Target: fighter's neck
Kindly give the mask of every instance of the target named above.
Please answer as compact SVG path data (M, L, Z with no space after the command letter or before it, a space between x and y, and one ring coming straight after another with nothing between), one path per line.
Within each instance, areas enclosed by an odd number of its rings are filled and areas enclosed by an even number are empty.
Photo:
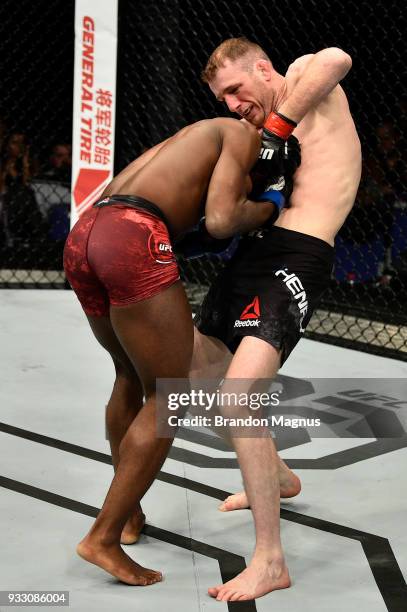
M276 72L271 83L272 96L270 112L277 110L280 107L287 97L287 88L286 79L281 75Z

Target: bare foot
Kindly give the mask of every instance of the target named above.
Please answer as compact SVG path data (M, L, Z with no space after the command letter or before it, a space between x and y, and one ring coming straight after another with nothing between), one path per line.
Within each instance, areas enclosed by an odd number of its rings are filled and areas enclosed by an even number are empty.
M300 493L301 489L301 482L298 476L287 466L283 460L279 456L279 471L280 493L280 498L290 498L296 496Z
M140 507L134 513L128 520L125 525L122 532L121 537L120 543L126 545L135 544L138 540L141 532L144 526L145 522L145 516Z
M227 512L235 510L245 509L249 509L250 505L245 491L240 492L227 497L218 507L219 510L223 512Z
M255 599L264 595L274 590L286 588L290 587L291 582L288 570L283 560L271 562L266 560L256 559L255 556L249 566L235 578L224 584L208 589L209 595L219 601L242 601Z
M153 584L162 580L162 573L142 567L131 559L121 548L119 544L111 545L103 545L94 538L88 535L77 545L77 552L83 559L100 567L115 577L120 581L130 585L146 586Z
M290 498L299 494L301 490L301 481L288 467L280 458L279 469L280 493L280 498ZM219 506L219 510L226 512L234 510L250 508L249 502L245 492L244 491L227 497Z

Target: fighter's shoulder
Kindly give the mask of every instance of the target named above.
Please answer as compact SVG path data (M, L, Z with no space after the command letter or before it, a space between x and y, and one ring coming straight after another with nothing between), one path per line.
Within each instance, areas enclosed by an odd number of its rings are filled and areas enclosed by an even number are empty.
M209 142L216 143L219 151L224 150L231 150L235 151L239 149L249 147L250 149L260 143L260 137L255 127L246 121L223 117L201 120L187 127L202 135Z
M302 74L306 67L314 56L314 54L307 54L299 57L290 64L287 71L285 76L289 78L293 78L293 79L297 78Z
M228 136L229 135L238 138L246 138L257 140L259 139L259 135L256 127L244 119L220 118L218 124L224 135Z
M219 129L230 131L238 131L242 132L247 131L250 133L255 133L257 132L255 127L247 121L243 119L239 119L224 117L219 117L207 121L210 122Z
M238 120L233 118L220 117L211 120L213 129L216 130L223 145L227 144L227 143L239 145L245 142L250 143L257 142L259 138L258 132L254 126L245 120Z

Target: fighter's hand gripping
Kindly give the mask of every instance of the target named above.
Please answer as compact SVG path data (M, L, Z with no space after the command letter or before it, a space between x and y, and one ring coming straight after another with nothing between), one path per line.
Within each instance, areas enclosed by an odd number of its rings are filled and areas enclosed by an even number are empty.
M278 216L282 208L288 206L290 197L293 189L293 175L301 162L301 149L300 144L297 138L290 135L287 141L281 141L277 149L272 149L273 153L267 156L264 152L271 151L266 145L270 142L262 140L262 146L259 158L251 172L252 183L253 185L249 198L256 201L272 201L276 206L276 211L268 222L268 224L273 223Z

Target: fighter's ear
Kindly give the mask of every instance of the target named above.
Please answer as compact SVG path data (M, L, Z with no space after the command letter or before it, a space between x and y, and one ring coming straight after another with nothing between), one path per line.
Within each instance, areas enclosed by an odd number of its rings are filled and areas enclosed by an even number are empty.
M269 81L270 80L273 69L272 64L268 61L264 59L257 59L254 65L255 72L262 78L267 81Z

